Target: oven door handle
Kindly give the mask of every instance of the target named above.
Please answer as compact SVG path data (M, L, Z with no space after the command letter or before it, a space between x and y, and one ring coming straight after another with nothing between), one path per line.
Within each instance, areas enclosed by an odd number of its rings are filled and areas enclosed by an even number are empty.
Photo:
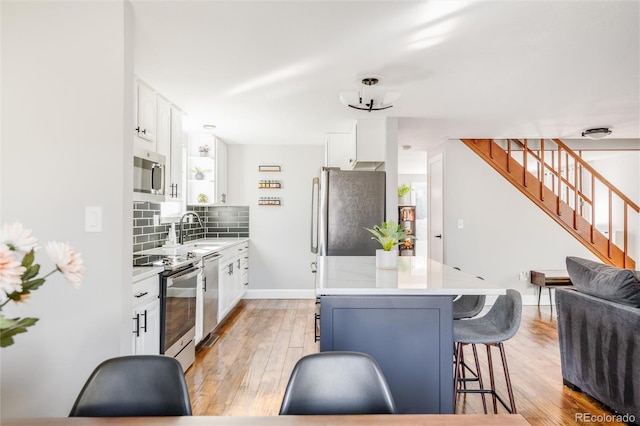
M199 268L191 270L190 270L180 275L169 277L167 280L167 287L171 287L172 286L177 282L187 280L194 277L198 275L199 271Z

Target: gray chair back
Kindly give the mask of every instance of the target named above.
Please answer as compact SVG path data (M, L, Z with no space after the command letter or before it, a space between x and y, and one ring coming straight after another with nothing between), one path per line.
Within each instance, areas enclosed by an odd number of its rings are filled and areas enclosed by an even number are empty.
M336 415L359 414L396 414L396 406L386 380L377 362L370 356L364 353L335 351L337 352L323 352L306 356L300 359L295 366L289 380L280 410L280 415Z
M486 298L486 295L462 295L453 301L453 319L465 319L474 317L480 313L484 307Z
M522 314L522 300L521 295L518 291L511 289L507 289L505 295L500 295L489 311L482 318L494 324L501 332L500 336L495 336L496 342L508 340L516 334L520 326Z
M97 366L83 387L69 415L71 417L123 417L146 416L179 416L192 415L191 406L186 383L180 363L176 359L167 356L142 355L138 356L126 356L109 359Z

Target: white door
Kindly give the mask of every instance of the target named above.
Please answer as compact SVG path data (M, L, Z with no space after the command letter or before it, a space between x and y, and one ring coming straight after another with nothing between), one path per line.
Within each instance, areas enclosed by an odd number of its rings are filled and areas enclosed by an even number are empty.
M429 204L429 218L429 243L428 252L430 258L439 262L444 263L443 237L443 159L442 154L438 154L429 160Z

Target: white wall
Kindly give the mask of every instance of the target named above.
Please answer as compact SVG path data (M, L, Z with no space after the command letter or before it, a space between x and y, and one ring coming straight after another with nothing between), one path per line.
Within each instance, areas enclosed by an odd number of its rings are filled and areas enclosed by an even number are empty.
M1 350L1 417L66 416L83 384L94 367L106 358L125 353L130 346L131 284L131 175L132 93L133 81L129 3L117 2L3 1L1 5L2 69L2 115L0 217L2 222L22 221L43 244L49 240L68 241L83 257L87 269L81 289L73 290L58 273L32 294L29 304L4 307L6 316L33 316L41 320L26 333L18 335L14 345ZM103 233L84 233L84 206L101 206L103 210ZM52 267L43 252L37 257L46 272Z
M450 140L445 143L444 190L444 260L447 265L459 267L464 271L497 283L507 288L513 288L521 291L529 303L534 300L535 290L532 285L518 280L519 272L535 269L564 269L566 256L576 256L596 260L598 259L542 211L459 140ZM457 223L460 218L464 221L464 229L457 229Z
M640 205L640 168L637 166L640 161L640 152L636 151L623 151L621 152L612 152L596 160L590 161L590 163L600 174L634 202ZM630 255L636 262L636 269L640 269L640 214L634 213L629 208L628 213L628 227L629 235L628 248ZM621 214L613 217L613 231L624 229L623 217L621 211L621 206L617 206L614 200L614 207L620 207L616 210ZM597 199L608 199L608 191L602 190L596 194ZM608 208L605 207L606 212L601 213L604 218L608 217ZM619 242L621 247L623 242Z
M228 183L229 205L248 205L250 209L250 253L249 276L250 282L247 297L314 297L314 276L310 271L310 263L316 259L310 252L311 187L313 178L319 176L324 160L324 146L294 146L234 145L228 144ZM257 199L262 196L276 196L281 198L282 206L257 206ZM258 182L262 179L279 179L283 185L281 189L258 189ZM279 173L259 173L257 167L261 165L280 165L283 170Z

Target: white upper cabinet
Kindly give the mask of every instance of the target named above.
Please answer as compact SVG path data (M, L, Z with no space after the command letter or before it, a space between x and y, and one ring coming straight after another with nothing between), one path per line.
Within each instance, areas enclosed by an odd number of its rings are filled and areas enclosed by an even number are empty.
M171 102L161 96L157 96L156 101L156 122L157 126L156 137L156 152L168 158L170 156L171 134L172 127L171 114Z
M134 146L146 150L155 152L157 148L156 141L157 96L154 90L140 80L136 80L135 85L135 103L134 110L135 114L134 121L135 126L134 133Z
M355 156L349 160L351 169L368 170L375 170L386 161L387 131L387 122L386 118L367 118L365 119L358 119L356 126L356 135L355 139L356 143Z
M183 131L183 119L184 115L182 111L175 107L171 107L171 137L170 150L167 156L170 160L167 165L166 184L167 182L167 200L182 200L183 196L185 183L183 171L183 153L185 142L185 135Z
M227 195L227 144L216 138L216 195L215 204L227 204L228 200Z
M343 170L349 170L351 160L355 158L355 132L348 133L327 133L325 136L325 167L337 167Z

